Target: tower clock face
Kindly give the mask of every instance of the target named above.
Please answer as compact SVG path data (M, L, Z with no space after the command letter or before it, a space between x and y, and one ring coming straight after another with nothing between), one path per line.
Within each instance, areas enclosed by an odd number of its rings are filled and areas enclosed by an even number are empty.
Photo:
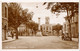
M49 24L49 17L46 17L46 24Z

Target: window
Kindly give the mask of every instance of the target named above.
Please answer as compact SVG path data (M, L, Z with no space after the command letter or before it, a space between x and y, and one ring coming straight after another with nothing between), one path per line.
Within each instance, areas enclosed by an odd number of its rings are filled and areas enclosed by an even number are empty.
M45 26L44 29L45 31Z
M7 17L7 8L5 6L5 17Z
M51 26L50 29L51 31Z
M48 30L48 26L46 26L46 30Z

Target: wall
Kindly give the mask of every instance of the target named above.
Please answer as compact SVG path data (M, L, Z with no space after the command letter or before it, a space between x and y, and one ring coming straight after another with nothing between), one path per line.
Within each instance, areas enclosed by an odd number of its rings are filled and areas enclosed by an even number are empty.
M7 34L8 30L7 32L8 28L8 7L7 3L2 3L2 40L6 40L7 38L6 39ZM6 7L6 11L5 9Z

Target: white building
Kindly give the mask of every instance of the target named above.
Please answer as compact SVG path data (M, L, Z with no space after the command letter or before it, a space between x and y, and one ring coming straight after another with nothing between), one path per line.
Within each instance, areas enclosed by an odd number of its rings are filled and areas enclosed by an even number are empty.
M26 25L24 24L20 24L19 28L18 26L18 31L19 35L22 35L20 36L25 35L26 35Z
M46 21L45 24L43 24L41 25L42 29L42 34L45 35L54 35L52 34L53 30L52 32L52 26L54 25L50 24L49 23L49 17L46 17L45 20Z

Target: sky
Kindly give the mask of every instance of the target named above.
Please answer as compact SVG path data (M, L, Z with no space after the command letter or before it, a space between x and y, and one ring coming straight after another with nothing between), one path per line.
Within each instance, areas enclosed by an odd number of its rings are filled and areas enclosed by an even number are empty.
M65 21L64 17L68 14L65 12L61 13L60 12L58 17L57 18L56 14L51 13L50 10L49 8L49 10L45 9L47 7L47 3L46 5L43 5L43 2L25 2L27 3L23 2L21 3L20 3L22 8L24 9L28 9L30 11L28 12L33 12L34 14L32 20L36 22L37 24L38 22L38 17L40 17L40 25L45 24L45 17L49 17L50 18L50 22L48 23L53 24L58 24L58 23L62 25L63 25L63 24ZM38 6L38 8L35 7Z

